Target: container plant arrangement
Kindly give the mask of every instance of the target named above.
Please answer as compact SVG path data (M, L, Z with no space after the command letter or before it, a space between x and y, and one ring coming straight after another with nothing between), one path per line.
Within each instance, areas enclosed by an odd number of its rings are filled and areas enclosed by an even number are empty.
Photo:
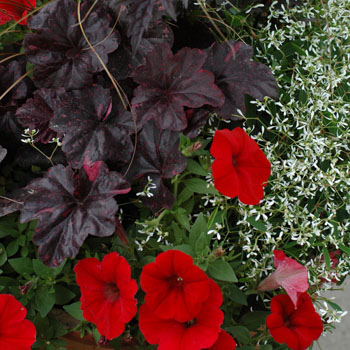
M348 83L346 64L342 57L349 54L347 17L339 1L306 3L258 1L242 2L215 1L137 0L88 1L60 0L38 2L25 0L0 3L1 44L0 77L0 345L7 349L176 349L305 350L345 314L336 303L319 295L323 290L340 287L349 271L349 188Z

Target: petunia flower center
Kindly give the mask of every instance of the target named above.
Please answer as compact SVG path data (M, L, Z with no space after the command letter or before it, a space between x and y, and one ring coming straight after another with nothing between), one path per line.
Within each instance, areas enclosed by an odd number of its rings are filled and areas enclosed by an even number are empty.
M290 319L291 318L285 317L284 316L283 322L284 320L284 325L288 328L292 328L292 323Z
M184 283L183 278L179 276L175 275L175 276L170 277L169 282L171 288L182 288Z
M120 291L116 284L114 282L110 282L105 284L104 293L108 301L113 302L117 301L119 299L120 295Z
M232 156L232 164L234 168L237 164L237 156L233 155Z
M185 328L189 328L195 325L197 322L196 318L193 319L189 321L185 322L184 323Z

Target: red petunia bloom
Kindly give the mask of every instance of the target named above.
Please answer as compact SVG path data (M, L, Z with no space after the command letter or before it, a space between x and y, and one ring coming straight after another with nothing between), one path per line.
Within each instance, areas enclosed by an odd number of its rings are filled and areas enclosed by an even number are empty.
M222 303L222 296L220 288L214 281L209 280L209 287L210 291L207 300L203 303L199 312L191 319L186 322L180 322L174 319L163 319L155 315L152 308L146 303L140 307L139 314L139 327L145 338L151 344L159 344L158 350L197 350L209 348L213 345L218 338L220 327L223 321L224 315L219 308Z
M0 25L4 24L12 20L17 21L28 14L28 13L34 9L36 4L36 0L5 0L0 2ZM27 25L27 17L18 23L22 25Z
M263 291L275 289L281 287L285 289L295 306L296 307L299 295L307 291L309 287L308 280L308 272L306 267L300 264L292 258L287 257L283 251L278 250L274 250L274 264L277 270L274 272L264 280L260 283L257 289L259 291Z
M263 186L265 186L271 172L271 166L265 155L256 142L242 129L238 127L233 130L224 129L222 130L217 130L214 136L210 152L215 159L212 165L212 171L214 179L214 184L217 190L222 194L232 198L237 196L240 201L245 204L258 204L264 196Z
M135 280L131 279L131 270L129 265L125 258L121 256L116 252L106 254L101 262L95 258L88 258L80 260L74 268L77 282L81 290L81 307L85 319L97 325L98 332L108 339L112 339L120 335L125 330L125 323L129 322L136 314L137 310L137 301L134 297L137 291L137 284Z
M25 307L11 295L5 294L0 294L0 349L13 350L30 350L32 345L36 339L36 330L32 322L26 319L25 319L27 311Z
M167 319L174 319L180 322L184 322L193 318L200 310L204 301L208 298L209 292L209 279L201 269L193 264L193 260L189 255L177 250L169 250L158 255L155 262L145 265L141 274L141 288L146 292L145 301L148 307L157 317Z
M217 340L211 348L207 350L235 350L236 348L236 343L232 336L227 333L226 331L222 330L221 330L219 334L219 336Z
M323 324L320 317L315 310L309 295L306 292L300 295L296 310L290 297L286 294L274 296L271 301L271 313L266 320L266 324L274 340L279 343L285 343L291 350L306 350L313 342L313 341L319 338L323 330Z

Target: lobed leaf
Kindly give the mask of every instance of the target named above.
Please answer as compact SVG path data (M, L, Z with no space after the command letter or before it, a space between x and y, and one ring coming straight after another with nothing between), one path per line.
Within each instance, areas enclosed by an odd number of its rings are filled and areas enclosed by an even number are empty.
M118 172L110 172L105 164L97 161L94 178L92 182L83 167L76 176L70 167L59 165L54 166L45 174L43 178L34 180L26 187L34 193L25 201L20 217L22 223L37 219L38 223L33 238L34 243L39 246L38 253L40 259L46 264L52 267L60 265L66 257L71 258L75 257L88 234L102 237L112 235L115 229L115 221L114 217L118 208L117 204L113 197L117 194L127 193L130 189L128 184Z
M225 103L214 110L222 117L229 119L239 119L239 109L243 114L245 111L245 93L257 99L262 100L266 96L273 98L278 98L278 86L275 79L272 74L271 70L264 64L252 61L253 52L253 48L240 42L230 40L221 44L215 43L206 50L208 57L203 67L215 74L215 82L225 96Z
M137 122L143 125L149 120L154 120L160 129L167 129L175 131L179 131L184 130L187 126L187 118L184 110L184 106L195 108L201 107L206 104L216 106L220 106L224 103L224 98L221 92L215 84L213 74L202 69L206 56L205 52L198 49L183 48L174 56L171 51L170 47L165 43L156 46L145 58L146 64L139 66L133 73L133 79L140 85L135 89L132 101L132 105L136 115Z

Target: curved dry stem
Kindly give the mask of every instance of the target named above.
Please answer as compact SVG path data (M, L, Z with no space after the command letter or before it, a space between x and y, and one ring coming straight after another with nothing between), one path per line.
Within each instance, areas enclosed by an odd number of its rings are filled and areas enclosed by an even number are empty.
M27 76L32 73L32 71L35 69L33 68L31 69L27 72L24 74L19 78L12 84L11 84L9 88L5 90L5 91L0 97L0 102L9 92L13 88L21 81Z
M235 50L233 46L227 39L215 22L214 20L210 15L206 7L205 3L203 3L203 0L199 0L199 4L202 10L217 32L219 35L223 40L223 41L227 41L227 43L232 51L232 58L234 61L235 57Z
M24 55L24 53L17 53L15 54L14 54L5 58L1 60L0 59L0 64L1 64L6 61L18 56Z
M1 196L0 197L2 199L4 199L18 204L23 205L24 205L24 202L20 202L7 197Z
M118 23L120 18L121 10L120 10L118 14L118 16L110 32L104 39L97 43L91 46L94 47L95 47L99 45L109 38L115 29L115 28ZM90 47L88 48L83 48L83 50L89 50L90 48ZM83 17L86 18L86 17L87 16ZM90 9L89 11L91 12ZM77 24L79 24L78 22Z
M130 162L127 169L123 175L125 177L128 172L135 157L136 152L137 140L137 130L136 119L130 103L125 93L122 89L117 81L110 72L109 70L87 37L82 25L81 16L81 0L78 0L77 5L77 13L78 23L80 27L83 36L90 48L96 56L112 83L122 103L125 110L127 110L129 106L130 108L134 126L135 134L134 148Z
M81 21L82 25L83 24L90 14L95 6L97 4L98 0L95 0L93 4L92 4L82 20ZM77 23L71 27L75 27L80 25L79 21L78 23Z

